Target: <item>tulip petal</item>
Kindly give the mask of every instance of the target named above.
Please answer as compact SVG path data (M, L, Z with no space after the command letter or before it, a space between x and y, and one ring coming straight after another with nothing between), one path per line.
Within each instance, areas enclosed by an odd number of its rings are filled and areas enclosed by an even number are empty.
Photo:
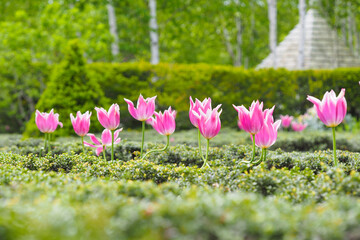
M92 142L96 145L101 145L100 141L96 138L94 134L87 134L87 136L89 136Z
M83 141L84 145L89 146L95 148L99 146L96 146L85 141Z
M112 141L112 135L110 130L106 129L102 132L101 138L102 144L103 145L111 145Z
M128 104L128 110L132 117L136 119L138 119L138 116L137 111L134 106L133 102L125 98L124 97L125 102Z
M101 146L97 148L96 151L96 155L98 156L104 151L102 150L107 148L105 146L103 149L103 146Z

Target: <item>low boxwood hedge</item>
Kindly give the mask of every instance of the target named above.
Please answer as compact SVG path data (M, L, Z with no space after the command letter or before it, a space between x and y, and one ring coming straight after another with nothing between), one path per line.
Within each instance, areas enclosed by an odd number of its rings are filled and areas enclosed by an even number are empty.
M163 110L170 105L178 111L177 120L177 129L189 129L191 125L188 119L189 97L202 99L206 97L211 97L214 104L222 104L223 112L221 116L223 126L236 128L237 112L233 109L232 104L249 106L252 100L261 99L267 108L276 105L275 115L286 114L302 114L313 105L305 99L307 95L319 97L323 96L325 90L334 89L337 93L342 88L346 88L346 97L348 104L348 112L353 116L360 118L360 110L357 105L360 100L360 93L358 84L360 77L360 68L325 70L290 71L283 69L246 70L241 68L203 64L172 64L162 63L154 66L148 63L141 62L137 63L92 63L84 66L83 73L92 85L99 85L99 98L105 95L104 101L94 101L98 102L115 102L120 105L122 122L126 128L139 128L140 124L129 115L124 97L135 101L141 92L145 97L157 95L157 110ZM33 114L34 108L45 86L39 86L39 81L48 84L49 76L61 76L61 67L42 64L38 66L29 65L29 76L10 72L4 67L0 65L0 81L5 92L0 100L1 109L0 114L0 132L20 132L24 130L25 121L18 116L25 115L27 120ZM88 93L83 89L75 94L76 101L71 101L66 105L67 115L60 115L60 121L69 121L68 113L80 110L93 110L95 105L88 108L91 101L81 102L88 95L94 95L90 87ZM30 92L31 102L26 98L21 101L13 101L17 96L11 92L19 92L19 88L26 92ZM32 79L28 85L15 85L17 75ZM48 111L53 108L57 111L58 107L62 108L65 103L49 105L41 104L42 111ZM68 123L65 131L60 132L63 136L71 132L71 127ZM32 136L36 129L28 127L27 136ZM62 74L71 74L70 70Z
M89 152L85 154L80 152L81 146L75 143L55 144L51 153L38 152L42 143L28 145L26 141L0 153L0 239L188 239L358 239L360 212L360 154L346 151L338 151L339 168L332 167L332 151L299 152L269 151L267 160L258 166L252 166L241 162L251 158L251 146L228 145L210 148L209 163L212 168L200 168L202 162L196 147L181 145L172 146L169 150L160 154L152 154L145 160L138 159L139 146L130 142L122 142L116 149L116 161L105 161ZM158 144L148 147L162 147Z

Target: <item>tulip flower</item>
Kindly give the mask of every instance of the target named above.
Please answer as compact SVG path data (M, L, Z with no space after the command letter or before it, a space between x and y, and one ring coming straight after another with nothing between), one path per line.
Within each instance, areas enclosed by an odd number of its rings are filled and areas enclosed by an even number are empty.
M199 115L197 112L193 111L194 116L198 119L198 125L200 132L201 133L203 137L207 139L207 145L206 156L204 160L204 163L202 167L206 166L210 166L207 163L209 149L209 145L210 139L214 138L219 132L221 128L220 113L221 115L222 110L218 111L221 106L221 104L216 107L216 108L212 109L208 109L205 114L200 108Z
M264 122L264 124L260 131L255 135L255 140L256 146L257 146L262 149L260 160L256 163L254 164L258 164L262 161L266 161L266 150L276 142L278 130L281 124L281 120L276 121L275 123L273 122L272 115L269 114L266 118Z
M58 125L60 125L60 127L63 127L63 125L60 121L59 123L59 114L54 114L54 110L52 108L50 112L50 113L43 112L42 114L39 110L36 110L35 122L39 130L44 133L51 133L55 131Z
M307 124L297 123L298 122L293 122L291 125L292 129L297 132L300 132L304 130L307 126Z
M97 112L97 116L100 123L103 127L112 131L119 127L120 121L120 110L118 104L112 104L108 112L103 108L94 107Z
M167 150L169 146L170 139L170 135L174 133L176 125L175 121L176 115L176 111L173 111L170 106L167 111L165 109L164 113L160 112L159 113L155 112L155 118L153 118L153 117L146 121L158 132L158 133L167 137L167 143L165 147L161 149L158 149L152 150L146 153L142 158L144 158L149 154L153 152L159 152Z
M38 128L41 132L45 134L44 148L46 149L48 146L48 150L50 150L50 140L50 134L56 130L57 126L63 127L63 125L59 120L59 114L54 114L54 110L52 108L50 112L50 113L43 112L42 114L39 110L36 110L35 117L35 122Z
M243 105L241 106L237 106L233 105L233 106L238 112L238 116L239 120L238 124L240 128L241 129L251 134L253 141L253 151L252 158L251 162L253 162L255 158L255 139L256 139L255 135L260 131L264 124L264 120L265 114L263 111L263 102L259 103L258 99L257 102L253 101L248 111ZM272 116L273 107L272 110L268 110L271 114Z
M108 112L104 109L102 108L94 107L97 112L97 116L100 123L103 127L111 131L112 135L111 155L111 160L114 160L114 130L119 127L120 121L120 110L118 104L112 104Z
M135 109L133 102L125 98L124 99L128 106L129 113L133 116L132 117L139 121L145 121L153 116L153 115L155 111L155 102L156 96L150 98L144 99L142 95L140 93L140 95L137 102L137 106Z
M202 157L201 139L201 135L200 131L198 127L198 118L192 113L194 112L198 114L199 115L200 114L200 110L205 113L206 113L208 109L212 109L211 104L211 98L205 98L202 102L196 98L195 101L195 103L190 95L190 101L189 118L192 124L197 128L198 128L198 141L199 153Z
M293 119L293 116L285 115L286 116L280 115L282 126L285 128L289 128Z
M308 96L307 99L315 105L315 108L319 118L327 127L331 127L333 128L337 126L342 122L345 117L347 109L347 103L345 97L345 89L342 89L340 93L337 98L334 91L326 92L322 100L322 101L312 96Z
M81 140L83 148L83 152L85 153L85 150L83 141L84 136L89 132L90 124L90 118L92 113L88 113L90 112L88 111L83 114L82 115L80 111L78 111L75 118L71 112L70 117L73 127L73 128L76 134L81 137Z
M167 111L166 109L163 114L162 112L157 113L155 111L155 118L152 122L152 125L157 132L162 135L168 136L172 134L175 130L176 125L175 121L176 115L176 111L173 111L170 106Z
M197 128L198 128L198 119L193 113L193 111L197 113L198 115L200 114L200 110L202 110L202 112L206 113L208 109L211 109L211 98L205 98L202 102L196 98L195 101L195 103L190 95L190 102L189 117L192 124Z
M209 140L216 136L219 132L221 128L220 113L221 115L222 110L218 111L221 106L222 105L218 105L217 107L212 110L208 109L206 113L205 113L201 111L200 112L199 116L195 111L194 114L198 119L199 121L199 129L201 133L204 138Z
M260 147L261 148L268 148L273 145L276 141L277 137L277 132L280 126L281 122L281 120L277 120L274 124L272 121L267 120L264 125L262 129L256 134L256 146Z
M116 130L113 136L111 131L107 129L104 129L101 136L101 139L95 138L97 137L93 134L87 134L90 138L93 143L93 144L83 141L84 144L91 147L96 148L96 153L98 157L102 151L104 160L106 160L106 153L105 155L106 146L113 146L113 144L117 144L120 143L121 139L117 136L119 136L119 132L122 131L122 127L121 129ZM114 142L112 137L116 138Z
M347 110L347 103L345 97L345 89L343 87L337 97L335 93L332 89L330 92L326 92L323 97L321 101L315 97L309 96L306 98L315 105L316 111L319 118L327 127L331 127L333 132L333 156L334 166L338 166L338 162L336 156L336 148L335 127L337 126L342 122L345 117Z
M144 99L142 95L140 93L140 95L137 102L137 108L135 108L133 102L125 98L124 99L128 106L129 113L137 120L142 122L142 136L141 151L140 155L142 156L143 154L143 150L145 134L145 122L152 117L155 111L155 102L156 96L150 98Z
M262 101L260 104L258 100L257 101L253 101L248 111L243 105L241 106L237 106L233 105L234 108L238 111L238 115L240 123L241 129L251 134L252 135L254 135L260 131L264 123L264 118L263 105Z
M274 105L273 107L269 109L265 109L264 112L264 125L266 121L266 119L267 119L271 120L272 124L274 121L273 114L275 107Z

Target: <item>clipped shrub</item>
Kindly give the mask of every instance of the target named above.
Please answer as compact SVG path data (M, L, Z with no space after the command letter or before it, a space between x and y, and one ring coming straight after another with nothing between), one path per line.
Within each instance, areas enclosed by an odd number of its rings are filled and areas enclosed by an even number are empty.
M93 63L89 65L89 75L100 83L107 97L114 99L119 103L124 112L122 116L124 125L131 127L141 126L134 121L127 112L127 107L123 100L124 97L136 100L140 92L147 96L157 95L158 109L163 109L170 105L178 111L177 120L177 129L184 129L192 127L188 118L189 102L189 96L201 99L211 97L213 101L213 105L222 104L223 112L221 116L223 126L236 127L236 112L233 108L232 104L249 106L253 100L258 99L264 102L266 108L276 105L275 114L302 114L313 105L306 100L307 95L321 97L326 90L334 89L337 93L342 88L346 88L346 96L348 103L348 112L354 116L360 117L360 111L356 104L360 101L360 93L358 83L360 76L360 68L324 70L289 71L284 69L265 69L257 70L253 69L245 70L241 68L203 64L173 64L161 63L154 66L148 63L141 62L139 63L123 63L119 64Z
M360 100L360 93L358 83L360 76L360 68L355 68L328 70L289 71L284 69L260 69L262 70L236 68L229 66L220 66L205 64L175 64L161 63L155 66L145 62L131 63L97 63L85 64L82 58L81 62L75 59L74 63L81 64L81 68L67 66L63 63L58 66L43 66L43 73L36 71L35 79L40 80L47 75L50 68L54 69L52 78L73 78L76 74L77 78L87 79L87 85L96 86L95 100L103 94L114 102L119 104L122 118L121 122L128 128L138 128L142 125L130 116L127 110L127 106L123 99L125 97L133 101L137 99L140 92L146 97L157 95L157 110L163 110L170 105L178 111L177 124L177 129L186 129L192 127L188 118L189 102L189 96L200 99L211 97L213 101L213 105L222 104L223 112L221 116L223 126L236 127L236 112L233 108L232 104L249 106L252 100L257 99L263 100L266 108L276 105L275 115L286 114L303 114L312 104L305 99L307 95L322 97L325 91L333 88L337 93L342 88L346 88L346 97L348 104L348 113L358 118L360 117L360 109L356 106ZM82 94L86 95L90 88L76 88L72 93L74 99L69 99L71 104L76 99ZM6 119L7 122L16 121L14 112L1 112L1 119ZM13 101L9 94L4 94L4 103ZM2 71L0 66L0 77L12 78L6 72L1 76ZM92 109L96 105L92 104L90 108L80 108L85 110ZM47 108L57 107L42 103ZM20 120L16 125L22 125L24 120ZM69 111L76 111L76 109L71 109L68 105ZM81 53L72 55L81 57ZM23 111L30 111L26 106ZM36 81L30 84L38 85ZM15 88L10 83L10 89ZM67 58L71 55L68 50ZM63 73L58 73L61 68ZM5 130L0 127L0 132ZM35 103L38 98L34 98Z
M99 83L106 97L119 104L120 108L121 123L125 125L128 128L138 128L142 125L130 115L128 111L128 106L124 100L124 98L129 99L135 103L135 106L140 93L146 98L154 96L158 93L152 86L151 80L153 75L151 65L146 63L137 63L139 64L127 63L118 64L112 63L95 63L88 65L88 73L90 78L93 79Z
M115 150L120 153L114 161L106 161L92 154L78 154L80 147L79 143L54 144L52 153L38 156L39 145L26 141L11 148L11 152L0 152L0 239L165 239L338 239L358 239L360 208L360 154L343 151L338 152L339 168L332 167L332 151L298 152L269 151L267 161L257 166L250 166L241 162L251 158L251 147L228 145L210 148L209 159L210 168L201 169L200 157L197 148L181 145L171 146L169 150L160 154L150 154L148 158L143 160L137 158L138 145L122 141Z
M43 93L39 101L36 105L36 109L42 112L48 112L53 108L55 112L60 114L60 121L64 124L64 128L55 130L55 134L59 136L74 134L70 119L70 113L76 113L78 110L82 112L89 111L93 112L91 124L91 131L102 131L100 125L98 124L94 108L96 106L108 106L108 100L101 89L98 81L93 78L89 78L87 73L86 64L81 48L77 40L70 41L66 50L64 59L53 71L51 79L47 87ZM27 125L24 133L24 137L37 136L41 133L37 129L35 122L35 113Z

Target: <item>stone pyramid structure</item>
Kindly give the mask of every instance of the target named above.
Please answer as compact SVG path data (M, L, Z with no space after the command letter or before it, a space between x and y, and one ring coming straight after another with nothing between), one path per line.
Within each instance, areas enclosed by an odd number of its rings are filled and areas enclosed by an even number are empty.
M355 57L343 41L337 34L335 30L331 28L324 18L314 9L307 10L305 17L305 38L304 61L304 69L332 69L340 67L360 67L360 59ZM291 70L295 70L299 69L298 65L300 33L300 24L298 24L276 48L277 60L277 68L285 68ZM273 67L272 53L257 66L257 68L269 68Z

